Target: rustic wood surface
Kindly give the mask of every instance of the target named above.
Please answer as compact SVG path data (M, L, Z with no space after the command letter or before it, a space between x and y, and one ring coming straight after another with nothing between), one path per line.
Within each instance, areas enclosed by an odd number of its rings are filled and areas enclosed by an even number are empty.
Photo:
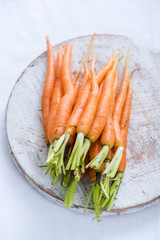
M103 211L103 215L111 215L129 213L138 211L159 201L160 197L160 129L159 125L160 113L160 83L159 79L160 73L159 69L160 55L156 50L148 49L143 43L138 43L127 37L115 35L96 35L95 39L96 61L96 70L99 70L107 61L112 54L113 48L117 51L124 47L123 51L125 55L129 46L131 50L130 59L130 69L137 67L141 69L135 73L132 82L133 94L133 98L128 140L127 159L127 166L122 183L119 190L110 213ZM37 167L45 164L47 153L47 147L45 143L42 125L42 119L41 100L42 90L45 78L47 61L46 52L37 58L26 68L17 81L10 96L6 112L6 129L9 145L16 164L18 168L32 185L34 187L46 197L58 204L62 206L66 192L66 188L60 186L60 180L53 186L51 185L52 179L47 175L45 175L45 168ZM83 212L91 186L87 175L85 176L77 186L72 210L80 212ZM89 43L90 35L69 40L73 44L72 69L73 75L78 67L84 51L86 52ZM123 58L118 67L120 78L122 80L125 58ZM54 47L55 56L60 45ZM93 213L92 206L86 213Z

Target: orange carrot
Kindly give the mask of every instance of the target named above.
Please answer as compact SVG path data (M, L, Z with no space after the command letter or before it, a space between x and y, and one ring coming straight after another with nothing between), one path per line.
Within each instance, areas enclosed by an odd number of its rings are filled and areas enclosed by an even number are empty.
M72 44L70 43L69 42L66 46L62 64L62 84L64 92L64 96L61 98L57 111L55 122L54 132L53 139L59 139L64 132L65 128L65 127L62 126L67 124L68 117L69 118L73 107L75 103L76 98L76 94L74 86L72 79L71 66L71 62Z
M115 132L113 124L113 117L112 117L114 109L116 93L117 92L118 84L119 77L118 76L118 71L116 71L115 81L113 91L112 101L110 107L108 116L107 121L105 127L101 136L101 142L102 146L104 145L108 145L110 149L113 147L115 139Z
M122 81L120 88L115 104L113 116L113 121L115 132L115 141L114 145L117 149L117 150L112 160L107 168L105 169L104 174L105 174L109 177L114 178L115 175L119 166L123 153L123 140L121 135L120 122L121 115L125 100L126 99L127 91L129 84L129 49L128 52L126 60L125 69Z
M50 111L51 105L51 101L52 95L55 79L55 62L53 49L51 45L50 41L48 37L46 37L47 43L47 60L48 58L47 66L47 70L45 82L43 90L42 101L42 107L43 125L45 135L45 139L47 143L49 142L47 132L47 128Z
M74 84L75 89L76 93L77 96L79 91L80 86L80 82L82 78L84 75L82 72L78 77L75 83Z
M122 174L125 170L126 166L126 153L127 141L128 129L129 125L130 113L132 97L132 90L130 84L128 90L128 91L124 106L122 112L120 124L121 129L121 133L123 141L123 145L124 149L123 154L118 170L118 172L122 172Z
M74 76L73 81L76 93L77 94L79 89L80 83L80 81L84 74L82 72L81 74L81 69L83 64L84 54L83 54L81 62L79 68Z
M83 79L82 83L78 91L78 98L76 99L76 103L71 115L68 120L66 125L66 129L65 134L62 135L59 140L56 144L55 147L56 151L54 150L47 160L47 162L53 161L53 157L55 159L57 155L60 155L59 156L64 154L65 148L71 135L72 136L75 135L76 131L75 127L79 120L82 114L84 108L86 104L90 90L88 87L82 87L85 82L86 84L86 82L90 75L90 73L87 65L91 50L92 43L94 35L93 35L91 39L88 51L84 65L84 71L85 75ZM75 78L76 79L78 74L77 73ZM57 154L53 154L53 152L56 152Z
M48 123L47 129L48 131L48 138L50 142L51 144L53 140L54 122L56 115L57 108L59 104L61 97L62 99L63 93L61 78L61 70L62 64L63 50L63 46L61 46L58 52L57 58L56 73L56 80L55 85L53 91L51 103L51 108Z
M111 104L109 110L107 121L104 129L102 133L101 138L102 149L98 155L85 167L88 168L89 166L93 168L98 169L101 164L102 164L106 157L108 153L109 149L110 149L113 147L115 138L115 133L113 124L113 120L112 117L114 108L115 100L118 84L118 79L119 79L118 75L118 71L116 71L115 78L114 87L113 85L112 99Z
M86 78L84 76L85 80L85 86L81 87L83 85L83 81L78 92L78 95L75 106L69 119L67 123L67 125L77 125L81 117L85 107L87 103L88 98L91 90L91 83L90 81L86 82ZM100 85L102 81L104 76L109 72L112 67L113 63L113 61L111 58L106 65L98 72L97 71L96 78L97 81ZM66 133L73 134L76 132L76 128L70 126L66 128Z
M106 199L103 204L104 205L106 206L108 204L107 210L110 211L112 204L113 201L118 190L123 177L123 174L125 170L126 166L126 152L127 142L127 138L129 123L131 106L132 96L132 90L130 84L129 85L129 86L127 94L121 116L120 124L122 137L123 141L123 145L124 149L122 158L115 178L110 189L110 200Z
M114 65L113 69L109 72L104 81L104 83L102 91L98 104L96 112L94 121L93 122L87 137L92 142L96 141L98 139L104 128L105 124L106 123L110 105L112 98L113 87L115 78L115 74L120 57L120 53L119 55L114 64Z
M120 88L115 104L114 112L113 117L114 126L115 130L115 145L116 147L124 145L123 144L123 143L121 135L120 125L119 125L121 114L124 104L126 97L127 91L129 84L129 49L128 52L126 62L124 74Z
M88 101L81 118L78 124L77 128L77 132L81 132L86 136L90 129L91 125L93 121L96 110L97 104L98 104L99 94L99 89L95 74L94 68L95 66L95 59L93 56L93 60L91 68L91 80L92 90L89 97Z
M78 133L74 147L70 158L67 165L66 169L68 169L75 170L75 174L77 177L78 179L77 172L76 168L77 169L79 168L81 155L82 148L84 137L88 132L93 121L97 106L99 97L99 89L97 81L95 75L95 69L94 71L95 65L95 53L93 56L91 68L91 82L92 90L91 92L85 108L82 115L77 127L77 131ZM84 162L85 156L84 158L83 156L81 165L83 169L82 173L84 170Z

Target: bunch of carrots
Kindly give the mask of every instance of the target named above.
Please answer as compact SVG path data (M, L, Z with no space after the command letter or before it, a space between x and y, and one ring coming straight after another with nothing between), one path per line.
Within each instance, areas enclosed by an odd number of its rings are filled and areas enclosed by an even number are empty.
M93 34L90 41L87 54L85 60L82 59L80 67L72 79L71 65L72 43L67 43L65 47L61 46L58 51L56 63L55 64L54 52L48 37L47 38L47 57L48 61L46 78L43 90L42 101L43 124L46 143L49 144L47 162L47 172L53 179L53 185L61 175L62 185L67 186L67 191L64 203L65 207L71 207L73 202L74 193L77 185L86 172L89 172L89 177L92 183L92 188L86 206L85 211L92 197L96 219L100 221L101 208L106 208L110 211L113 201L121 183L126 166L126 157L127 137L129 122L132 96L131 81L131 77L129 74L129 49L127 54L123 77L118 94L117 93L119 78L117 67L120 60L123 56L121 54L122 50L119 51L118 56L113 50L113 54L106 64L97 72L95 72L95 55L94 40L95 34ZM84 72L80 71L84 62ZM90 59L91 51L93 57Z

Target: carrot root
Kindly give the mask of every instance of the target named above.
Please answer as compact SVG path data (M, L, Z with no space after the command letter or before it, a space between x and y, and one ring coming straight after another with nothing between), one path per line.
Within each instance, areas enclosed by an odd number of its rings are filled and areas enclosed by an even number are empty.
M120 145L117 149L117 150L112 160L103 173L104 175L105 173L108 177L113 178L114 178L115 175L118 169L120 162L122 158L123 152L123 147L121 146Z
M109 146L105 145L105 147L104 145L100 153L86 166L86 168L90 167L96 169L98 169L107 156L109 150Z

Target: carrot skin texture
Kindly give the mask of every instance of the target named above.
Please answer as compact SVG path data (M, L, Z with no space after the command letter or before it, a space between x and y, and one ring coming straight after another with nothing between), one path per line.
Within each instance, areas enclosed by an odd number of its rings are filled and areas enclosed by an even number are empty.
M84 109L87 103L88 98L91 91L91 82L88 76L89 75L85 75L83 79L82 83L79 88L77 99L72 113L68 121L67 125L77 125L82 115ZM102 83L104 77L111 69L113 65L113 62L112 57L105 66L100 70L96 73L96 79L99 85ZM77 130L73 127L67 127L65 132L69 132L72 136L76 131Z
M87 136L92 142L96 141L99 137L103 130L106 122L107 120L109 109L112 98L112 92L115 76L116 68L119 60L118 57L112 69L107 75L104 81L104 82L101 95L99 99L99 100L95 116L95 118L92 124L89 132Z
M48 58L47 66L47 70L45 82L43 90L42 99L42 109L43 125L45 136L46 143L48 143L49 142L47 132L47 128L50 111L51 105L51 101L52 95L55 79L55 63L54 54L52 46L48 37L46 37L47 45L47 60Z
M119 79L118 72L117 70L116 72L115 81L113 89L113 95L111 104L109 110L107 121L105 125L104 129L101 136L101 142L102 146L104 145L108 145L110 149L113 147L115 139L115 132L113 122L113 112L115 103L115 99L118 86Z
M106 74L108 74L108 72L112 69L114 62L113 58L110 58L106 65L96 73L96 78L99 85L100 85L104 78L105 78Z
M122 146L123 144L122 135L121 137L120 122L121 114L124 104L127 93L127 91L129 84L129 50L128 52L125 67L125 69L122 81L120 88L115 104L114 112L113 116L113 120L115 131L115 147Z
M72 79L71 66L71 62L72 44L70 43L69 42L66 46L62 64L62 84L64 92L64 96L61 99L58 107L57 110L54 129L54 135L53 139L59 139L63 134L65 130L65 127L57 127L60 125L66 125L69 118L71 114L73 107L75 103L76 97L76 93Z
M67 125L77 125L82 115L84 109L87 103L87 102L90 92L91 87L90 84L86 84L86 88L85 86L82 92L81 90L81 94L79 93L77 98L76 103L73 110L71 115L69 119L68 120ZM76 128L74 127L68 126L70 127L66 127L66 133L67 131L70 135L74 135L76 132Z
M88 68L88 61L90 56L92 44L95 34L93 34L91 39L90 42L87 55L84 64L84 76L81 84L79 87L78 94L75 105L71 114L71 115L68 120L67 125L77 125L82 115L84 109L87 103L88 98L90 91L91 88L90 81L88 81L90 77L90 72ZM64 132L71 134L69 135L73 135L77 132L76 131L75 127L66 127L66 131Z
M87 104L84 110L81 118L79 122L77 127L77 131L78 133L81 132L86 136L90 129L90 127L94 119L99 98L99 87L97 82L94 67L95 69L95 55L92 60L91 73L91 86L92 90L89 96L89 98L87 102Z
M123 141L123 145L124 149L123 154L118 170L118 172L122 172L122 174L125 170L126 166L126 156L127 140L128 131L130 116L131 105L132 99L132 90L130 84L128 90L128 91L124 106L122 112L120 124L121 129L121 133Z
M48 138L50 143L52 143L53 139L54 127L54 123L56 115L56 113L60 100L61 99L63 95L63 91L61 77L62 57L63 59L63 46L61 46L58 53L57 57L56 74L56 79L53 91L51 103L51 108L48 123L47 129L48 133Z

